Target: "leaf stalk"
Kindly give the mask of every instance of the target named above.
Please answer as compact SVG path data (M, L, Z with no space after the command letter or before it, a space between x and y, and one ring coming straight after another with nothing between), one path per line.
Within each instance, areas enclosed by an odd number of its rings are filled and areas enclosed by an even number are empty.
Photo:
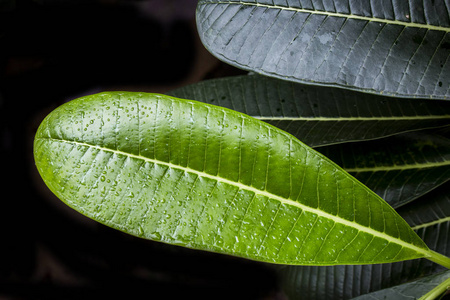
M450 258L446 256L431 250L429 251L430 255L427 259L445 267L448 269L450 269Z

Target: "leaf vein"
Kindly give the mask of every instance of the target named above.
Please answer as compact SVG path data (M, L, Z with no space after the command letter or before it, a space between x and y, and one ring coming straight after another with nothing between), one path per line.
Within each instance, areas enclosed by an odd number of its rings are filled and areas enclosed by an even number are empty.
M347 14L335 12L324 11L307 9L298 7L289 7L280 5L270 4L263 4L255 2L250 2L240 1L236 2L232 1L217 1L208 3L209 4L217 4L249 6L255 6L263 8L273 9L288 10L304 13L308 13L313 14L330 16L342 18L362 20L373 22L405 26L409 27L426 28L432 30L450 32L450 27L440 26L415 22L409 22L397 20L384 19L380 18L363 16L354 14Z

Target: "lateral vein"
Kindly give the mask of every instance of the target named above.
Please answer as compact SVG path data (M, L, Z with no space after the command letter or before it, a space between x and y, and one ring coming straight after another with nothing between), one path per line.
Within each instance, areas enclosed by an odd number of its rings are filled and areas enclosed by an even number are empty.
M441 219L426 223L411 227L414 230L418 230L422 228L425 228L433 226L439 224L447 222L450 222L450 216L446 217Z

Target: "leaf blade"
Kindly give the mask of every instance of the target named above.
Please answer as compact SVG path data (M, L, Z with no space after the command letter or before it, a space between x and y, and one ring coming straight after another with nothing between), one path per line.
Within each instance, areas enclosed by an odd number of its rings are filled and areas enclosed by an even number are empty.
M140 93L105 93L79 99L62 106L44 120L36 136L35 153L38 170L52 191L70 206L105 224L138 236L204 250L213 251L276 263L309 264L369 263L404 259L429 255L429 250L402 219L382 200L327 159L276 128L241 114L221 108L165 96ZM335 194L338 186L352 189L351 201L343 201L348 192ZM302 185L290 184L302 178L307 184ZM326 195L326 183L332 186ZM375 217L380 212L383 218Z
M431 275L427 277L417 280L413 282L407 283L397 286L383 290L378 291L365 295L361 296L354 298L358 300L367 299L385 299L389 298L402 299L408 299L421 297L426 295L429 291L439 286L443 281L448 281L450 277L450 271L446 271L439 274ZM445 287L439 292L444 293L446 289ZM442 296L440 295L433 295L436 296ZM435 299L434 297L431 299Z
M319 85L328 85L372 93L381 93L392 96L443 99L449 99L449 83L447 79L450 71L448 58L450 54L449 44L450 40L448 13L445 1L434 1L435 6L416 2L414 9L396 3L395 10L385 6L381 3L374 4L362 3L356 4L349 1L334 1L328 5L323 5L322 1L313 1L309 4L304 4L297 1L287 1L281 4L263 0L242 2L235 0L225 1L201 0L197 10L197 26L203 43L210 52L220 59L237 67L281 79Z
M268 123L288 132L312 147L316 147L353 141L371 140L420 129L438 127L449 125L450 121L450 107L447 102L431 103L427 100L390 98L331 88L303 85L258 75L240 76L210 80L187 86L170 92L169 94L176 97L195 100L221 106L241 112Z
M397 208L427 193L448 181L450 177L450 140L438 135L434 135L426 131L405 133L375 141L370 141L359 143L351 143L321 147L317 149L331 159L379 195L393 207Z

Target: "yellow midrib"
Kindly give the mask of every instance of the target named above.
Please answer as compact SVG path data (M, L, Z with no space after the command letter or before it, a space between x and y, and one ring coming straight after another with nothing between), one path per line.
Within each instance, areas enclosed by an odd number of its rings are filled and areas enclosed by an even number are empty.
M261 7L291 11L320 15L350 19L362 20L372 22L382 23L387 24L398 25L408 27L422 28L430 30L442 31L446 32L450 32L450 27L445 27L427 24L409 22L371 17L340 13L315 10L277 5L273 5L240 1L241 2L225 1L215 1L213 2L209 2L204 4L220 4L237 5L241 5Z
M445 161L428 163L408 164L403 165L383 166L376 167L358 168L347 168L343 167L344 170L350 173L374 172L395 171L405 170L420 169L433 168L445 166L449 166L450 165L450 161Z
M218 182L237 187L239 189L246 190L265 197L279 201L283 204L294 206L303 210L331 220L338 223L357 229L359 231L364 232L379 237L388 241L413 250L424 255L424 257L430 257L429 250L418 247L386 234L339 217L325 212L321 210L309 207L293 200L284 198L266 191L255 188L238 182L232 181L222 177L216 176L200 171L163 161L152 159L146 157L104 147L80 142L44 137L36 138L50 141L66 143L74 145L87 147L98 150L108 152L133 158L159 165L163 165L169 168L177 169L187 173L195 174L200 177L207 178Z
M435 225L447 222L450 222L450 216L444 218L430 222L422 224L412 227L413 230L418 230L422 228L430 227Z

